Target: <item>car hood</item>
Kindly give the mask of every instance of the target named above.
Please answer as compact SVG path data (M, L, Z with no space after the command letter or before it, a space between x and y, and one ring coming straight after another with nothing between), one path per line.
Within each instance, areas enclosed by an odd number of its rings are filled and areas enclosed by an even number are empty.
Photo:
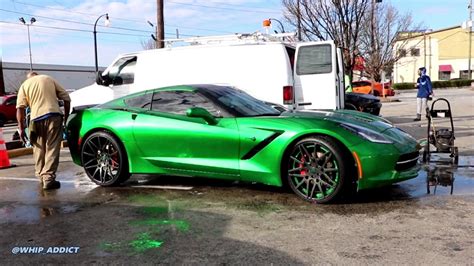
M381 117L368 114L356 111L346 110L317 111L312 111L285 112L280 116L292 117L300 119L314 120L315 122L319 120L329 121L338 124L345 124L354 125L372 130L381 134L392 141L401 152L412 149L417 143L415 139L407 133L396 127L389 121Z
M335 122L339 124L342 123L351 124L371 129L372 130L381 133L389 129L394 127L392 123L385 119L380 117L361 112L348 110L306 110L305 111L289 112L282 113L281 116L300 118L307 119L317 119L330 121Z

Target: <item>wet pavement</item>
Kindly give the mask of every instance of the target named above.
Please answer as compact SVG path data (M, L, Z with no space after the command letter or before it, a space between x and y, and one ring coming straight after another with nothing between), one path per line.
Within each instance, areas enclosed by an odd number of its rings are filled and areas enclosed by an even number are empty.
M60 263L73 262L96 263L125 262L132 258L139 263L183 263L190 264L215 263L304 264L327 263L435 263L466 264L473 261L474 243L472 236L474 229L474 156L461 156L458 167L452 167L442 162L426 164L417 178L388 187L361 192L348 201L329 205L317 205L305 203L288 190L256 184L189 178L159 177L148 175L132 176L131 180L121 187L101 188L89 181L82 169L72 163L67 150L63 150L58 178L62 185L60 190L44 192L34 177L31 156L24 156L12 160L18 167L1 170L0 185L0 259L8 264L21 262L36 263ZM80 247L76 254L11 254L14 247ZM453 181L453 194L450 195L451 184L441 180L434 194L433 173L442 173ZM432 192L427 194L428 183Z
M451 165L447 154L433 155L430 163L424 164L417 178L387 187L364 191L343 202L327 205L310 204L301 200L288 190L258 184L200 179L135 175L123 186L111 188L98 187L87 178L82 168L73 164L67 149L62 149L58 179L61 183L61 190L44 192L34 175L32 155L11 159L18 167L0 170L0 264L5 265L24 263L125 263L132 260L136 263L185 264L275 264L279 265L318 264L399 264L467 265L474 261L474 161L473 130L472 111L456 104L455 111L465 118L455 120L462 134L455 140L461 155L457 166ZM404 103L383 104L383 116L393 121L419 139L425 135L426 120L416 123L411 122L412 95L406 93L399 96ZM20 247L44 248L40 253L21 254ZM69 254L53 254L47 250L69 247ZM452 91L443 91L436 94L449 97ZM457 96L453 99L463 100L469 97Z

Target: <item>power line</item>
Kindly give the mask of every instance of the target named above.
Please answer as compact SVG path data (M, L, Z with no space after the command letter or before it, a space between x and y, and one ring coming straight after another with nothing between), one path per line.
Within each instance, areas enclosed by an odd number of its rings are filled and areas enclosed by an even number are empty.
M92 33L92 31L88 30L70 28L51 26L31 25L31 27L45 28L49 29L62 30L74 31L79 32L85 32ZM113 32L97 31L97 33L113 35L129 36L142 37L148 37L146 38L150 37L146 35L130 34L126 33ZM16 23L5 21L0 21L0 23L10 24L15 25L21 26L22 25ZM193 37L193 35L181 34L183 36ZM164 34L172 36L175 34L173 33L166 33Z
M204 5L185 3L173 1L169 1L169 0L166 2L170 3L179 4L177 5L192 6L206 8L214 9L227 10L241 12L258 13L277 14L281 14L281 12L272 11L252 10L248 9L232 8L223 7L213 6Z
M2 9L0 7L0 11L4 11L5 12L19 14L28 16L32 16L36 17L41 18L58 21L72 23L84 25L92 26L95 24L70 20L62 19L47 17L48 16L35 15L27 13L20 12ZM141 32L145 32L147 33L151 31L140 30L127 28L120 27L116 27L110 26L112 27L108 27L108 28L124 30L131 31ZM104 27L106 26L102 26L100 27Z
M96 17L100 15L95 15L93 14L75 11L65 10L64 9L38 5L27 3L15 1L15 3L23 5L36 7L59 11L68 13L75 14L85 15L91 17ZM225 33L233 33L233 32L218 30L212 29L198 28L192 27L180 26L165 24L165 26L177 28L189 29L196 30L212 32ZM113 17L113 19L127 21L134 22L142 24L146 24L146 22L142 21L124 18L118 17ZM89 24L92 25L94 24Z

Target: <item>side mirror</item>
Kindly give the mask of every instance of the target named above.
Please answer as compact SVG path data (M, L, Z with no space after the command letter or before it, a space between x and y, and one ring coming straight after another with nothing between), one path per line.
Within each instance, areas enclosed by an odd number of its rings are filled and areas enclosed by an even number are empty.
M98 85L107 86L111 83L110 82L108 78L108 76L103 76L103 72L102 71L98 71L96 74L96 82Z
M209 125L216 125L218 121L205 109L200 107L195 107L191 108L186 111L186 115L189 117L196 117L204 119Z

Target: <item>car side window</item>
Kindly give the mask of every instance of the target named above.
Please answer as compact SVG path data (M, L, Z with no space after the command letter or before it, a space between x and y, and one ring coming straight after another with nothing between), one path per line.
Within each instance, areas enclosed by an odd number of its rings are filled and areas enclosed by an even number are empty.
M210 112L213 116L218 117L222 117L220 110L209 100L195 92L185 91L160 91L154 93L151 108L154 111L176 114L181 115L186 115L186 111L190 108L195 107L201 107L205 109Z
M152 94L148 92L132 97L128 98L127 97L124 101L125 103L128 107L137 108L148 110L150 110L151 104L151 96Z
M125 57L118 60L113 65L108 73L108 77L113 85L118 85L133 84L134 80L135 68L137 60L136 55L131 57Z

